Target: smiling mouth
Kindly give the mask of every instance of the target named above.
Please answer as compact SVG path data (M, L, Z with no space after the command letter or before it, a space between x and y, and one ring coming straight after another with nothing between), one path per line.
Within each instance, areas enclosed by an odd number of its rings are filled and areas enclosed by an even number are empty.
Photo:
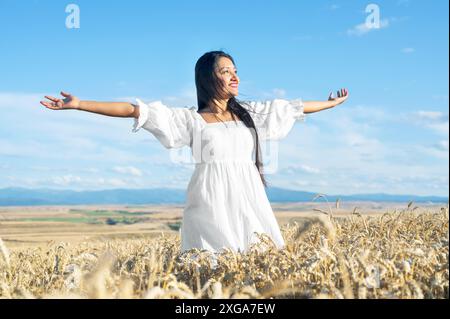
M229 85L233 88L238 88L238 84L234 83Z

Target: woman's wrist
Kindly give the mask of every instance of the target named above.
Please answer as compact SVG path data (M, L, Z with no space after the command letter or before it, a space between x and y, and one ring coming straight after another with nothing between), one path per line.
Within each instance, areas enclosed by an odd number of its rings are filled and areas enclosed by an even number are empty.
M335 101L331 100L333 101L328 101L329 105L329 108L332 108L338 105L339 103L340 102L333 100Z
M86 101L82 101L80 100L77 106L76 104L74 107L74 109L79 110L83 110L83 108L85 105Z

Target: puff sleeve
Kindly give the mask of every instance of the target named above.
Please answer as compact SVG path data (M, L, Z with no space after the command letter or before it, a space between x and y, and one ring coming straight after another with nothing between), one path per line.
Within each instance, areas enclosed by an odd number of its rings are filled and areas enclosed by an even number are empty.
M304 105L301 99L292 100L274 99L275 100L261 101L251 101L240 104L248 111L254 122L257 130L259 139L264 140L278 140L286 137L297 120L305 121L306 117L304 113Z
M144 103L139 99L135 99L139 107L139 118L135 118L132 132L137 132L142 128L153 134L165 148L178 148L191 145L192 137L192 115L190 109L186 108L180 108L168 107L160 101L152 102L148 104Z

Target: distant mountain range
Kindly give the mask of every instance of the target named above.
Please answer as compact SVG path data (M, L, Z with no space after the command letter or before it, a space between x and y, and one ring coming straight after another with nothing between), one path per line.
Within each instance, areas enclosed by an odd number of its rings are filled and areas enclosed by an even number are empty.
M39 189L15 188L0 188L0 206L28 206L51 205L80 205L103 204L132 204L136 205L149 204L181 204L185 202L187 192L183 189L160 188L150 189L122 189L91 191L58 190L48 189ZM394 195L382 194L331 195L324 194L327 198L320 197L314 200L316 202L330 201L335 201L339 198L342 201L363 201L386 202L402 202L429 203L448 203L448 197L405 195ZM266 191L270 202L311 202L318 193L291 190L273 187L269 187Z

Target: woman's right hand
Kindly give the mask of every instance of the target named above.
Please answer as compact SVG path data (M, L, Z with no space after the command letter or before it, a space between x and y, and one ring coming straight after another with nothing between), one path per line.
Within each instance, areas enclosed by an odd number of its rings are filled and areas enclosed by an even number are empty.
M40 101L41 104L48 108L53 110L74 109L78 109L80 105L80 100L76 97L68 93L61 91L61 95L65 98L64 99L60 99L50 96L44 96L51 102L45 101Z

